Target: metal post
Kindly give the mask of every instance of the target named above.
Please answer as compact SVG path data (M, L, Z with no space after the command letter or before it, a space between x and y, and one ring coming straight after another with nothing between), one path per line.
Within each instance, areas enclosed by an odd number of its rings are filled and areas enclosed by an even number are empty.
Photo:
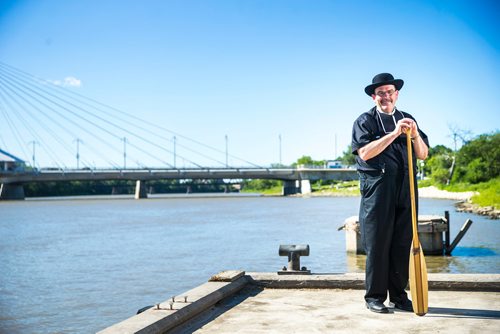
M225 135L225 140L226 156L226 168L228 168L228 137L229 136Z
M80 142L78 138L77 140L77 152L76 156L77 162L77 169L79 169L79 157L80 159L79 150L79 144Z
M79 169L79 161L80 157L79 150L79 145L82 141L78 138L74 141L76 141L77 150L76 151L77 169Z
M445 250L446 254L450 246L450 218L449 211L445 211L446 228L445 235Z
M337 153L337 133L335 133L335 153L334 160L336 160L338 156Z
M127 140L126 137L123 137L123 154L124 162L123 166L125 166L122 168L126 169L126 144Z
M37 142L33 141L33 148L32 152L33 152L32 158L33 162L33 168L35 168L36 158L36 151L35 146L36 148L36 143Z
M457 235L453 241L450 245L449 248L446 249L446 255L451 255L451 254L453 250L463 237L473 223L472 220L468 219L466 221Z
M173 136L173 167L176 168L176 136Z
M29 144L32 144L32 168L35 168L36 164L36 144L40 144L37 141L33 140L34 141L30 141Z
M281 168L282 165L282 138L280 133L279 135L279 164Z

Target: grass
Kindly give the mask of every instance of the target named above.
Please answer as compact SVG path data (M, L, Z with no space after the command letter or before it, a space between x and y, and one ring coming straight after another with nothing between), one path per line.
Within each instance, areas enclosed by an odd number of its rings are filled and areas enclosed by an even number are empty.
M442 190L453 192L463 192L472 191L477 192L480 194L472 196L471 200L473 204L476 204L482 207L487 207L491 206L496 208L500 208L500 177L486 182L476 184L462 183L455 183L448 185L435 184L430 181L432 180L424 180L419 182L419 187L424 187L433 185Z
M433 183L430 179L426 179L424 180L419 180L418 182L418 186L419 188L432 186L434 185Z
M422 180L418 182L418 186L421 187L435 186L442 190L453 192L457 192L474 191L480 193L471 198L472 203L476 204L482 207L491 207L500 208L500 177L486 182L477 184L457 183L450 185L441 185L433 183L431 180ZM328 185L313 184L312 189L313 193L320 194L322 193L331 195L344 196L359 196L359 181L355 180L356 181L346 181ZM254 192L269 196L282 195L282 186L276 186L268 189L258 189L244 188L243 192L249 193Z
M314 193L318 193L333 194L339 196L356 196L360 195L359 190L359 181L355 180L356 181L344 181L329 185L319 185L315 184L312 186L312 190Z
M258 189L247 187L244 188L240 191L243 193L259 193L263 195L270 196L281 195L282 193L282 186L274 186L274 187L266 189Z
M479 192L479 195L476 195L471 198L472 203L476 204L483 207L490 206L497 208L500 208L500 178L496 178L487 182L475 185L474 184L473 190Z

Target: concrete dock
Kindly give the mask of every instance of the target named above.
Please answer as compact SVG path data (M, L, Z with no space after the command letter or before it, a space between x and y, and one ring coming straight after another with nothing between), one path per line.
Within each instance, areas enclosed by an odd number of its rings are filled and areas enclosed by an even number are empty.
M281 275L274 273L246 273L242 271L227 271L214 276L208 282L182 294L169 299L143 312L99 332L103 334L118 333L333 333L379 333L388 331L398 333L422 333L432 331L438 333L500 333L500 274L429 274L429 309L427 314L421 317L409 312L392 309L389 314L377 314L366 309L363 299L364 291L364 274L337 274Z

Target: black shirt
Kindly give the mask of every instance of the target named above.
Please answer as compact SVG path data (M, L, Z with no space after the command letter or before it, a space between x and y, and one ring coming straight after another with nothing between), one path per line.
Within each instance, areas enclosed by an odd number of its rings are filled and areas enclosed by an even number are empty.
M357 169L361 171L382 171L390 173L397 173L407 171L407 158L406 135L402 134L397 138L382 152L378 155L366 161L362 160L359 156L357 150L365 145L382 137L394 130L397 122L403 118L410 118L415 121L415 119L409 114L396 109L392 115L388 115L377 111L376 107L373 108L359 116L353 124L352 137L352 153L356 155ZM427 135L419 129L419 133L428 147L429 145ZM414 164L413 165L416 169L416 159L413 153Z

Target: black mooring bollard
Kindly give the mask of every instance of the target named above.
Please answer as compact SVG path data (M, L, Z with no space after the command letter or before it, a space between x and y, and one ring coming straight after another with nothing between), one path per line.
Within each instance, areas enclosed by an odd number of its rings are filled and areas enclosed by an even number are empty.
M288 266L283 268L283 270L279 271L278 270L278 274L310 274L310 270L305 267L300 268L300 256L309 256L309 252L310 250L309 245L280 245L279 250L279 256L288 256Z

